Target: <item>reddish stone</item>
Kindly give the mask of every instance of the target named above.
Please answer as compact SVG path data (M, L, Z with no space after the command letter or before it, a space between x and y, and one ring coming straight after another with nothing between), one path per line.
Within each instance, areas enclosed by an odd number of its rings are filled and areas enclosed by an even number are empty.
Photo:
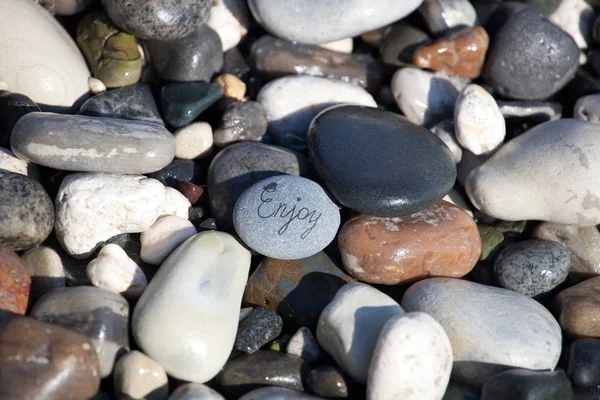
M363 282L382 284L400 284L412 282L430 277L461 277L469 273L478 261L481 250L481 241L476 224L470 216L462 209L444 201L440 201L425 210L402 217L385 218L361 215L348 220L338 234L338 243L344 265L350 275Z
M199 201L202 196L204 192L201 186L196 185L192 183L184 181L180 181L177 185L177 189L188 199L193 206Z
M0 249L0 312L7 311L18 314L25 314L28 303L30 291L31 279L26 267L19 257L14 251L4 248Z
M478 26L473 27L469 27L442 38L432 44L420 47L413 55L413 61L417 66L435 71L444 71L449 74L465 78L474 79L481 75L486 53L489 45L489 37L485 30Z

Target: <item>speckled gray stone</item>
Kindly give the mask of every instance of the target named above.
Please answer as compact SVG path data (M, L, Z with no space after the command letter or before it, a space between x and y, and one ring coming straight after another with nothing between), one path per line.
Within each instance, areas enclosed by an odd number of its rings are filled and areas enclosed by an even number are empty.
M233 211L233 220L236 231L242 240L255 251L266 256L283 260L298 259L309 257L324 249L335 237L340 224L340 211L320 185L306 178L287 175L280 175L262 180L249 188L239 198Z
M280 335L283 326L283 322L280 316L273 310L263 307L257 307L252 310L247 317L242 320L239 325L235 342L234 349L246 353L250 354L255 352L263 346Z
M102 5L113 22L125 31L141 39L174 39L184 37L189 35L207 21L212 7L212 0L147 0L143 1L133 0L102 0Z
M529 240L508 245L495 259L494 268L494 273L499 282L503 287L531 297L547 292L556 287L566 279L571 265L571 251L560 243L546 240Z
M5 247L14 250L24 250L40 244L49 236L53 229L55 216L53 203L41 184L34 180L23 175L3 170L0 170L0 223L0 247Z
M244 102L235 102L227 107L222 117L218 127L214 132L213 136L215 145L221 147L228 145L235 142L257 139L264 135L267 131L268 123L264 109L260 103L253 101L248 101Z

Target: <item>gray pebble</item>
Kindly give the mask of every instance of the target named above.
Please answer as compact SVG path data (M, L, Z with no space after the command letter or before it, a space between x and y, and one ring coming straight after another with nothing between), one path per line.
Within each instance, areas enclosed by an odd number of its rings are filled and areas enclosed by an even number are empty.
M270 309L262 307L257 307L252 310L247 317L240 322L234 346L234 349L246 353L251 354L257 351L263 346L280 335L283 326L283 322L280 316L274 311Z
M257 139L266 133L268 124L265 112L261 104L254 101L249 101L245 102L235 102L227 107L221 119L219 126L213 134L215 146L222 147L238 141L244 141Z
M595 123L600 123L600 94L595 94L593 95L583 96L578 99L575 105L573 114L575 118Z
M497 104L504 118L508 120L527 120L539 123L552 120L560 119L562 115L562 107L560 103L541 101L497 101Z

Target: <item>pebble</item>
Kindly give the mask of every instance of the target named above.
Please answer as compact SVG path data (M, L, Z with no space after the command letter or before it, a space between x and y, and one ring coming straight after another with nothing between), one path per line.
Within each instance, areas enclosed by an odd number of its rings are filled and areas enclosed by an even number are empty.
M276 386L304 392L304 382L309 371L309 364L300 358L273 351L260 350L254 353L241 355L228 361L217 376L216 381L221 388L223 393L231 398L239 398L250 389L265 386ZM267 399L266 396L259 399Z
M213 389L205 385L197 383L188 383L179 387L174 391L171 394L167 400L224 400L226 399Z
M233 222L236 231L245 244L257 252L266 256L283 260L305 258L313 255L324 249L335 237L340 224L340 215L338 206L334 203L320 185L308 179L291 175L278 175L260 181L250 187L238 198L233 213Z
M363 384L367 382L369 364L375 350L377 340L386 322L395 316L404 314L403 309L389 296L366 284L357 282L347 284L342 287L320 315L317 330L317 339L322 348L335 359L338 365L356 381Z
M36 181L23 175L7 171L0 170L0 222L0 247L5 247L14 250L25 250L40 244L49 236L53 228L55 216L54 207L50 198L42 186Z
M566 370L568 377L575 388L596 389L600 384L600 371L597 366L600 362L600 341L596 339L580 339L572 342L567 349L567 363Z
M436 400L442 398L448 384L452 367L452 348L449 339L441 325L433 318L427 314L418 312L401 315L394 315L385 323L377 340L369 368L367 384L367 400L396 400L401 393L402 398L408 400Z
M233 103L226 108L222 116L218 126L214 133L214 144L218 147L224 147L230 144L240 141L256 140L261 138L267 132L268 122L263 106L259 103L254 101L247 101L245 102L237 102Z
M494 258L500 249L502 244L504 241L504 236L502 232L494 226L486 225L478 225L478 228L482 244L482 248L480 258L480 262L485 260L489 261Z
M345 54L326 49L319 46L286 41L266 34L253 44L251 52L251 60L253 65L260 74L268 79L274 79L290 75L308 75L328 78L354 84L366 89L371 93L376 93L381 86L383 78L383 72L379 63L370 54Z
M423 45L414 52L413 59L414 64L422 68L426 68L435 71L444 71L451 75L459 76L463 78L472 79L478 78L481 74L483 69L485 57L489 44L489 37L484 29L478 26L462 29L450 35L443 37L429 45Z
M0 372L0 385L3 397L10 399L65 399L82 400L91 398L97 393L100 386L100 375L97 355L88 338L69 329L41 322L29 317L20 316L0 320Z
M353 42L353 38L349 37L347 38L341 39L329 42L319 44L318 46L323 48L341 53L351 54L354 47Z
M442 200L443 200L449 203L457 206L463 209L468 214L473 218L473 212L469 210L469 206L466 201L463 197L457 190L453 188Z
M189 182L178 182L177 186L177 190L178 190L186 197L190 204L195 205L199 202L202 197L204 193L204 189L200 186Z
M25 314L29 302L30 294L31 278L27 268L24 263L14 251L4 248L0 248L0 320L5 316L11 315L8 313L21 314Z
M279 336L282 330L283 322L280 316L273 310L263 307L256 307L241 321L238 327L237 334L234 345L234 349L249 354L255 353L262 347Z
M347 380L338 369L330 366L323 366L315 369L310 372L307 378L307 386L310 392L322 397L329 398L347 398L349 394L348 384Z
M196 229L191 222L184 218L176 216L166 216L158 219L149 229L141 233L140 239L141 243L141 259L145 262L152 265L159 265L182 243L189 238L197 233Z
M469 273L478 261L481 250L481 242L475 222L464 210L448 203L441 201L426 209L403 217L383 218L366 215L360 215L347 221L338 234L338 243L344 266L350 275L363 282L392 285L408 283L431 277L461 277Z
M549 20L570 35L581 50L586 50L592 42L592 34L594 22L596 18L596 14L592 6L586 0L561 0L555 11L548 15Z
M483 385L481 400L504 400L508 398L535 400L564 400L571 399L573 395L571 384L564 371L560 370L546 372L522 370L509 370L496 375Z
M393 75L391 86L394 98L400 110L413 123L420 125L432 126L445 119L452 118L455 104L459 91L453 82L442 72L434 73L409 67L400 69Z
M245 83L236 76L232 74L225 73L215 78L214 83L220 85L223 89L223 97L220 101L220 106L221 104L224 108L230 104L243 100L246 94L247 87Z
M125 31L130 33L141 39L175 39L185 37L191 34L208 20L212 5L212 0L151 0L143 2L136 2L129 0L102 0L102 4L111 20Z
M28 97L24 95L16 93L12 93L5 90L0 90L0 146L10 148L10 139L12 132L14 126L19 119L26 114L32 112L39 112L41 108Z
M352 84L322 77L308 76L289 76L274 80L263 87L257 97L257 101L261 103L264 108L269 125L269 132L276 134L290 133L297 136L305 137L312 119L320 112L334 105L348 103L372 107L376 107L376 103L372 96L362 88Z
M40 5L33 1L7 0L0 5L0 17L3 21L0 34L3 40L0 46L0 53L10 56L11 62L4 62L0 68L0 75L11 91L27 96L37 103L70 109L88 92L88 78L90 74L84 60L75 43L57 20Z
M165 187L165 193L164 202L159 213L158 218L169 216L176 216L185 219L189 219L189 211L191 207L191 204L184 195L177 190L173 188L169 187Z
M118 234L143 232L149 228L158 218L165 196L165 188L159 181L142 176L132 175L79 173L67 175L61 185L55 201L56 213L55 233L61 245L73 258L88 258L99 245L99 244Z
M121 354L129 350L129 336L128 332L129 306L126 300L120 295L99 288L87 286L79 286L75 287L60 288L46 294L36 303L31 311L31 316L43 322L58 325L82 334L89 338L98 355L100 377L105 378L111 374L115 361Z
M596 160L600 160L600 143L598 139L600 128L593 123L572 119L561 119L540 124L502 146L490 159L471 172L466 183L466 191L473 205L482 212L492 217L510 221L529 220L539 220L565 224L592 225L600 223L600 209L597 205L600 188L596 182L597 172L600 166Z
M574 118L598 124L600 124L600 95L595 94L591 95L580 97L575 104L573 114Z
M139 174L155 172L169 164L175 156L175 141L170 133L160 125L141 121L48 113L29 113L18 121L13 130L11 141L11 148L19 158L52 168L71 171Z
M287 329L296 329L305 326L313 330L316 326L320 315L323 310L332 300L337 292L345 283L353 281L351 277L345 274L343 270L334 264L323 251L307 258L298 260L281 260L265 257L249 278L244 295L243 301L251 305L262 306L276 310L282 318Z
M41 0L38 2L46 7L50 7L49 11L53 12L61 16L69 16L77 14L86 9L94 0Z
M138 42L134 36L121 31L103 12L93 11L80 20L76 34L77 43L91 70L93 76L101 80L104 85L109 88L120 87L137 83L140 79L142 72L143 60L138 48Z
M92 77L88 77L88 86L91 93L96 95L107 92L107 88L106 86L100 79Z
M497 94L506 97L523 100L543 100L556 93L566 85L575 75L579 62L579 50L574 40L566 33L533 8L527 8L512 15L498 33L487 55L485 78ZM532 69L530 65L537 65L536 70ZM543 74L537 73L544 70Z
M439 137L450 150L457 164L461 161L462 157L463 151L461 147L456 138L454 121L452 119L448 119L440 122L435 125L430 129L432 133Z
M449 149L431 132L410 122L397 114L378 109L354 106L343 106L327 110L314 119L309 130L308 140L309 154L314 166L325 185L336 199L344 206L361 213L383 217L397 217L419 211L432 205L446 195L455 183L455 161Z
M155 179L162 183L164 186L175 188L179 182L196 182L202 180L204 180L203 175L205 176L206 172L196 163L191 160L174 159L168 166L154 173L148 175L148 177Z
M497 105L494 99L485 89L478 85L474 84L470 84L463 89L456 100L454 115L456 137L461 146L476 155L480 155L490 153L497 149L502 144L506 134L506 127L504 118Z
M325 400L302 392L281 387L273 386L269 386L263 388L252 390L237 400Z
M447 333L452 345L455 364L466 361L511 366L517 368L540 369L554 369L559 359L562 339L560 327L550 312L539 303L532 299L516 292L462 280L447 278L432 278L413 284L405 293L402 300L402 307L408 312L418 311L427 313L439 322ZM489 304L494 304L494 309L490 310Z
M474 8L468 0L424 0L418 10L429 29L435 35L440 35L456 29L459 29L466 26L472 26L478 24L477 14Z
M244 0L214 0L209 18L206 25L214 30L218 35L222 43L223 51L226 51L236 47L241 40L247 35L250 22L250 17L247 5Z
M147 355L159 363L170 376L178 379L202 383L210 380L222 369L233 347L239 318L240 305L250 266L250 253L231 236L223 232L207 231L198 234L189 239L174 252L161 267L142 295L134 310L131 324L134 340ZM199 266L198 260L204 260Z
M212 153L213 141L213 132L210 124L203 122L193 122L186 126L177 130L173 134L175 138L175 157L182 159L195 159L205 157Z
M557 318L566 336L573 338L600 338L600 328L596 322L600 317L600 277L590 278L575 285L563 290L555 297L554 302Z
M292 355L299 357L309 362L317 362L321 357L321 349L316 339L309 328L305 327L300 327L287 343L286 353Z
M150 59L155 70L159 77L167 81L199 81L210 82L212 75L220 70L223 65L223 53L221 41L217 33L205 24L188 36L173 40L148 40L147 45Z
M212 215L221 229L228 231L233 231L233 212L235 204L244 191L256 183L271 176L284 174L306 176L310 171L310 164L304 156L280 147L253 142L241 142L227 147L223 150L212 160L208 173L208 183L207 188Z
M313 4L309 4L301 0L293 0L284 4L276 0L250 0L249 5L254 17L266 30L283 39L302 43L317 44L360 35L367 32L387 25L403 18L419 7L423 0L409 0L399 3L392 0L386 0L375 3L363 0L359 0L348 4L333 2L320 2ZM336 16L334 24L332 22L331 16Z
M135 298L139 297L148 284L147 278L142 270L127 254L118 244L106 244L100 251L97 257L87 265L86 273L92 284L96 287L107 290L114 293L120 293L127 297Z
M140 84L130 85L103 93L95 96L86 101L81 107L80 114L98 117L117 118L145 121L165 125L160 115L149 84L141 83Z
M157 400L166 400L168 397L168 378L163 368L158 363L139 351L135 350L121 357L115 366L113 380L116 394L121 398L127 396L136 399Z
M216 103L223 95L223 91L222 87L216 84L203 82L176 82L166 84L161 91L161 106L164 117L168 124L176 128L182 127L189 124L212 105Z
M570 268L571 252L563 245L555 242L544 240L530 240L508 245L496 258L494 264L494 275L503 287L531 297L548 292L558 286L567 278Z
M31 282L29 298L29 302L33 305L41 297L45 294L55 289L60 288L65 286L65 272L62 260L58 254L51 248L43 246L38 246L27 251L21 255L21 260L25 267L31 278Z
M399 21L386 29L386 32L382 38L379 47L382 62L387 66L405 67L413 65L413 53L421 46L425 46L431 43L429 35L420 29L403 21Z
M567 247L571 252L571 266L568 273L587 278L600 275L600 233L595 226L585 227L544 222L537 225L531 234L535 238L549 240L560 243Z
M538 122L540 123L561 118L562 114L562 107L560 103L541 101L497 101L496 103L505 119L508 121L515 120L519 121L522 120Z
M36 164L17 158L14 153L10 150L0 147L0 170L3 170L27 176L35 180L39 177L39 170Z

